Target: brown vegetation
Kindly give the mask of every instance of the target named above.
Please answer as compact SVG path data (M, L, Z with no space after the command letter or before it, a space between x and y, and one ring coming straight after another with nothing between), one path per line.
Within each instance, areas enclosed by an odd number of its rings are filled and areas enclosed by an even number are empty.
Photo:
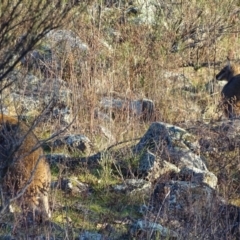
M132 143L127 140L141 138L152 121L164 122L176 125L194 133L202 144L199 154L203 155L208 165L208 169L218 176L219 182L217 188L224 199L231 200L239 199L239 144L238 137L231 139L226 133L226 127L215 128L216 107L220 97L219 86L214 87L215 68L221 64L228 52L235 53L235 61L239 55L239 2L220 1L158 1L147 11L139 5L141 1L114 1L114 7L110 7L105 1L79 1L79 6L65 14L69 7L64 5L65 1L57 0L38 3L21 0L14 0L18 5L8 1L2 8L2 25L7 27L0 31L1 53L0 76L1 108L10 115L22 116L28 120L28 124L35 124L36 118L45 120L38 122L40 126L35 132L40 139L49 139L74 119L74 123L67 129L67 134L82 134L88 137L93 145L93 151L100 151L120 142L126 149L116 153L108 150L99 156L99 161L90 156L86 156L84 164L78 159L83 156L75 151L58 163L51 149L52 163L51 169L56 185L52 191L52 219L46 232L40 230L40 226L34 227L34 237L24 228L22 236L10 236L15 239L31 239L35 238L64 239L91 238L91 235L85 238L79 233L91 231L103 234L102 238L115 239L147 239L143 236L134 237L129 234L130 224L140 218L147 219L171 228L170 221L164 222L166 218L151 212L152 206L149 193L143 195L114 192L113 186L125 183L128 178L143 178L138 169L140 156L132 154ZM28 208L41 209L49 213L48 206L49 170L38 145L38 141L29 128L16 120L8 120L4 117L0 126L0 156L3 160L0 166L0 175L5 193L5 207L12 202L6 201L17 197L23 207L27 202ZM178 228L179 239L230 239L224 235L219 237L219 228L224 229L219 220L227 222L229 217L221 218L209 208L206 215L196 214L190 208L186 218L186 228ZM139 122L139 117L131 113L130 103L113 117L114 108L108 110L101 108L104 99L114 100L119 98L129 103L148 98L154 105L154 118ZM70 39L78 39L88 47L83 51L80 45L68 46L65 36L58 43L49 38L50 30L65 32ZM71 185L68 180L73 178L89 185L89 192L74 191L74 197L69 189L63 191L59 189L62 185L61 179L66 179L66 189ZM0 239L5 234L12 234L12 227L19 228L19 221L11 221L12 214L0 214L3 221L7 223L7 230L1 225ZM155 17L153 22L145 22L144 14ZM233 80L239 73L231 64ZM159 212L163 212L163 204L157 199ZM68 154L66 149L61 149L54 153ZM169 182L170 177L163 175L162 182ZM145 211L138 211L142 206L146 206ZM89 167L89 159L93 159L93 164ZM159 145L159 155L164 149ZM237 112L229 107L226 111ZM32 183L27 183L32 174ZM190 192L186 200L192 199ZM182 146L177 140L177 148ZM189 223L195 226L190 230ZM73 183L73 189L79 188ZM118 236L124 233L129 236ZM208 235L210 229L213 236ZM9 13L17 10L14 15Z

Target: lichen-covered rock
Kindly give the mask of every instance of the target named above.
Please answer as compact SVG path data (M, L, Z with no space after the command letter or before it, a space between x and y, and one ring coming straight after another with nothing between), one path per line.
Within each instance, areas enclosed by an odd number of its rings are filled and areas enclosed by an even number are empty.
M180 178L183 179L188 179L189 182L202 183L204 183L208 185L214 189L216 188L218 181L218 177L217 179L216 175L209 171L198 169L200 168L189 167L185 166L187 167L183 167L179 173Z
M176 232L173 231L166 227L165 227L158 223L145 220L139 220L136 223L132 224L131 228L130 226L130 232L131 236L135 238L139 236L139 235L145 239L151 239L159 233L161 237L167 237L167 239L177 239L178 236Z
M55 140L48 143L48 144L52 149L67 148L68 151L72 152L76 151L87 154L91 151L92 146L91 142L86 136L79 134L70 134L72 135L58 136Z
M208 184L211 188L216 188L218 179L212 172L209 172L206 166L205 159L198 155L199 149L200 148L198 142L195 137L183 129L179 127L164 123L157 122L152 124L136 146L132 147L134 152L140 155L139 166L138 170L147 180L153 181L167 174L172 176L173 172L177 178L186 180L191 182Z
M57 29L59 30L52 30L48 33L46 37L50 43L54 46L58 44L65 44L61 46L65 48L65 52L67 50L78 49L82 51L88 51L89 48L73 31L69 30L61 29Z
M239 226L239 222L240 212L239 207L228 204L227 201L220 197L216 190L203 183L184 181L158 181L151 198L152 207L151 212L154 216L158 216L158 219L168 224L167 226L174 231L179 231L184 235L186 239L195 239L203 234L204 239L212 239L213 235L217 239L225 239L225 235L232 239L238 239L240 235ZM213 225L214 223L214 228L208 228Z
M71 194L72 195L78 195L84 193L86 194L89 190L89 186L86 184L79 181L78 180L76 177L70 177L72 178L62 179L61 179L57 181L52 182L51 185L52 188L59 188L67 193Z
M72 94L71 90L67 86L66 82L59 78L39 78L34 75L30 74L23 75L23 74L17 71L13 71L7 76L6 81L14 81L10 88L2 92L2 99L1 104L5 109L6 113L13 115L32 116L32 117L42 115L42 117L47 117L48 119L53 121L60 120L59 122L67 124L71 123L73 119L72 106L72 99L71 101Z
M165 123L161 122L155 122L151 124L149 128L145 134L134 148L135 152L139 152L140 153L145 150L148 149L152 151L154 153L160 149L166 146L170 149L173 148L177 149L177 148L181 149L190 150L194 152L198 152L200 148L198 141L196 140L194 136L190 134L185 130L179 127Z
M147 181L143 179L126 179L123 184L120 184L113 186L113 189L117 192L123 192L131 195L142 194L149 194L151 190L152 186L151 182Z
M84 232L80 234L78 239L81 240L101 240L105 239L103 235L99 233L94 232L84 231Z
M145 176L145 178L151 181L153 181L165 174L173 172L177 173L180 172L180 169L175 165L163 159L162 159L149 151L146 151L141 157L139 163L139 172Z
M121 114L124 112L128 113L126 115L130 117L135 117L141 120L145 121L150 120L154 113L154 105L153 101L149 99L129 100L118 98L112 98L104 97L100 102L100 104L101 108L112 113L114 115Z
M167 182L163 182L157 184L152 197L156 211L161 205L162 209L162 213L166 212L169 219L176 219L180 220L182 219L189 218L195 215L201 214L201 217L207 216L207 215L214 207L213 202L218 200L216 196L216 191L207 185L199 183L193 183L186 181L171 181Z

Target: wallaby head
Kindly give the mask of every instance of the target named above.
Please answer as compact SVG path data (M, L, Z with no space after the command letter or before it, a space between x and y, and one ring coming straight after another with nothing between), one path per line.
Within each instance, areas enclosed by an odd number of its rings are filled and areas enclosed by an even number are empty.
M229 81L233 76L233 71L232 67L230 63L230 61L228 61L227 65L223 68L221 70L216 76L216 79L220 81L222 80L226 80Z
M216 75L216 79L220 81L223 80L231 81L230 80L231 78L236 75L240 73L239 72L237 66L233 64L232 65L228 59L227 64L223 69L222 67L221 71Z

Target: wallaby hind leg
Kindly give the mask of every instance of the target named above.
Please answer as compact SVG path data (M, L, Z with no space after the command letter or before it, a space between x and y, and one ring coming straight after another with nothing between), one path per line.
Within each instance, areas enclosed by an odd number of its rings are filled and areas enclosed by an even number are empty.
M39 200L40 204L40 208L44 217L49 218L51 218L51 212L49 207L49 203L48 194L46 193L43 194L42 193Z

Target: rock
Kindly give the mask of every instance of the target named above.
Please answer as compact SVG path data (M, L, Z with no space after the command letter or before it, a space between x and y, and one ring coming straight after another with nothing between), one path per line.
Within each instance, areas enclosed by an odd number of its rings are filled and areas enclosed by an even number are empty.
M114 143L116 142L116 139L113 135L111 131L111 130L108 129L108 128L101 125L99 125L99 127L104 136L108 139L109 139L109 142Z
M49 120L57 121L56 119L62 123L66 124L70 124L73 120L71 99L72 93L64 81L59 78L46 78L40 79L34 75L30 74L23 75L17 72L18 71L14 71L8 75L8 81L15 81L15 77L19 77L18 81L14 82L11 86L11 88L7 90L2 93L4 97L3 105L5 106L7 112L13 115L39 116L41 113L41 117L45 117Z
M201 237L204 239L212 239L213 235L217 239L225 239L225 235L230 239L238 239L240 235L239 226L240 212L239 207L229 204L222 198L218 194L215 190L207 185L206 184L186 181L173 181L163 182L161 181L157 183L151 198L153 209L151 213L158 217L159 220L168 223L168 227L174 231L178 231L181 236L184 235L186 239L194 239ZM214 230L208 227L213 225L216 222ZM198 228L196 228L197 224L200 224Z
M103 112L102 112L98 109L97 108L94 112L94 117L97 119L99 119L105 122L110 123L113 121L111 117L110 118L109 114L107 114Z
M73 135L59 136L53 141L48 143L49 146L54 149L63 148L63 147L67 148L69 152L79 151L79 152L87 154L88 153L91 151L92 146L91 142L86 136L79 134L74 135L72 134Z
M73 117L71 108L70 108L66 106L57 105L59 106L53 106L51 117L52 115L52 119L56 119L64 126L66 126L72 123L73 121Z
M227 137L231 139L235 139L237 141L239 137L240 133L240 119L234 119L234 121L228 121L230 120L223 121L221 125L220 126L219 128L218 126L218 130L222 131ZM215 129L217 129L216 127Z
M81 72L82 63L84 62L85 56L89 49L89 48L74 32L70 30L58 29L59 30L54 29L47 33L45 37L41 40L41 45L29 52L21 61L23 65L29 70L33 70L35 74L42 75L47 78L60 77L65 80L68 80L70 75L69 64L71 65L74 64L74 69L77 74ZM69 62L69 54L75 55L74 61Z
M167 228L156 222L152 222L145 220L138 220L137 222L133 224L130 228L130 233L133 238L134 236L134 240L139 234L141 237L141 239L155 239L154 236L156 237L158 233L159 233L161 237L167 237L167 239L177 239L178 236L177 233Z
M46 78L40 79L32 75L27 75L26 78L22 79L21 83L21 87L18 89L20 94L24 94L26 96L31 96L47 104L51 101L58 101L67 105L72 94L71 91L63 80L59 78Z
M52 76L50 75L54 72L57 72L57 70L59 67L60 66L56 64L56 56L53 55L51 48L50 48L47 46L41 46L41 48L30 51L21 59L21 64L29 70L40 70L44 75L45 76Z
M3 240L16 240L16 238L12 237L14 236L8 235L0 235L0 239Z
M169 148L167 154L170 158L172 162L176 165L181 168L187 166L191 168L191 167L198 168L201 170L207 170L206 163L205 165L204 159L199 156L195 154L189 150L175 148L173 147L174 148Z
M139 207L139 213L142 214L147 214L147 213L152 211L154 209L152 207L145 204L144 204L140 206Z
M60 69L60 63L58 60L57 55L53 52L51 47L46 44L43 38L39 45L38 43L37 48L27 52L27 54L20 60L22 65L23 66L29 71L34 71L34 73L38 73L37 72L46 77L52 76L56 76L56 74ZM24 41L26 41L26 35L24 34L19 38L19 42L23 42L22 46L24 46ZM23 47L20 53L19 52L19 56L27 50Z
M57 44L62 44L63 42L65 50L79 49L80 50L84 52L88 51L89 47L84 43L81 40L73 31L69 30L64 30L51 30L46 36L46 37L50 42L53 46Z
M133 18L133 22L137 23L138 24L147 24L151 25L155 23L156 18L157 8L158 4L157 1L144 0L140 0L137 5L138 11L138 12L142 14L139 14Z
M196 155L192 154L192 156L190 155L189 159L184 156L183 157L177 153L170 155L171 159L178 158L175 164L171 163L148 151L143 154L140 159L139 166L139 173L143 174L147 180L153 181L162 176L166 174L170 174L174 173L177 174L184 179L188 179L190 181L203 182L214 188L216 187L218 179L213 173L209 172L206 168L202 169L202 159L198 158L196 160ZM178 156L172 156L176 154Z
M166 81L165 85L166 84L167 89L169 89L173 92L176 90L180 90L178 89L185 91L194 92L195 94L196 90L193 85L191 81L183 74L176 72L164 71L163 76L163 79L161 79L162 80L164 79Z
M184 166L179 173L180 178L183 179L188 179L189 182L202 183L204 183L208 185L212 188L215 189L217 185L218 181L218 178L211 172L205 170L201 170L198 168Z
M124 7L127 2L124 0L125 1L113 0L105 0L104 3L105 6L109 8L112 7L116 8L119 7Z
M196 128L196 130L200 129L202 132L202 136L199 141L200 146L201 148L201 152L208 153L217 153L224 152L233 151L240 146L240 137L239 139L240 133L240 120L238 119L234 119L234 121L228 120L224 120L220 122L217 122L213 124L209 124L205 126L200 126Z
M189 219L193 216L201 215L201 217L206 217L209 212L214 207L212 202L218 201L215 190L206 185L199 183L191 183L187 181L168 181L170 182L159 183L157 184L152 197L154 208L157 210L161 206L163 214L167 210L167 218L173 220L177 220L181 221L183 219Z
M64 179L60 179L60 181L55 181L51 183L51 187L54 188L59 188L63 191L64 191L73 195L78 195L84 193L86 194L89 190L89 186L88 185L83 183L79 181L78 181L76 177L70 177L72 178Z
M218 213L222 222L224 223L224 224L221 230L220 228L218 233L219 235L220 236L227 233L228 233L229 237L229 239L240 239L240 208L231 204L220 204L220 206L218 206Z
M118 99L105 97L101 100L100 105L102 108L110 112L114 115L119 114L123 114L121 113L126 112L129 117L136 117L142 120L146 121L150 120L154 113L154 106L153 101L148 99L134 100L123 100L119 98Z
M167 173L175 172L176 173L180 172L180 169L175 165L167 161L163 160L162 160L158 157L157 157L152 153L150 151L146 151L141 157L139 163L139 172L145 176L145 179L147 179L151 181L155 180L161 176Z
M100 123L102 123L98 125L98 128L103 135L103 136L107 138L110 143L112 144L116 143L116 139L113 134L112 131L111 127L110 127L113 122L114 121L112 117L112 113L110 112L104 112L102 111L98 108L96 108L94 112L94 118L99 120Z
M151 124L151 125L145 134L138 143L133 149L136 154L140 154L140 165L141 169L145 168L148 169L152 168L156 159L155 154L159 155L161 159L169 161L169 160L179 168L186 166L198 168L202 170L208 170L202 158L193 152L199 152L200 147L198 143L194 138L194 136L190 134L183 129L176 126L171 125L160 122L156 122Z
M195 137L182 128L176 126L161 122L156 122L152 123L147 131L135 148L135 152L139 152L140 153L145 149L150 149L155 153L161 146L165 146L165 145L170 148L174 147L177 148L181 149L190 150L194 152L198 152L200 148L199 144Z
M145 134L141 139L137 145L133 149L136 154L142 154L143 152L148 150L154 153L161 147L166 145L167 146L171 146L171 140L169 135L165 124L160 122L161 123L156 122L154 123L152 123L149 128Z
M186 179L190 182L205 183L214 189L217 185L218 178L212 173L208 171L205 163L205 159L196 154L199 150L200 146L193 135L190 134L182 128L160 122L152 124L136 146L133 147L133 153L140 155L138 173L143 175L146 180L154 181L162 176L166 176L168 178Z
M118 192L122 192L127 193L131 195L140 194L149 194L151 189L152 185L151 183L145 180L141 179L126 179L123 184L120 184L113 186L113 189Z
M101 234L97 233L90 232L88 231L83 231L85 232L81 233L78 239L81 240L103 240L105 239Z
M103 157L104 158L106 156L104 152L99 152L95 154L90 156L84 157L70 157L69 155L63 154L51 153L53 154L46 154L45 156L50 163L53 164L60 164L59 166L67 167L73 170L80 166L80 167L85 166L87 165L92 167L95 166L99 166L100 163Z
M88 207L88 206L83 204L79 201L75 202L71 207L71 208L76 210L78 212L83 213L86 217L87 215L89 216L90 214L94 214L94 211L91 211Z
M121 42L122 38L121 32L116 30L117 29L111 28L107 28L105 29L106 35L107 35L110 42L117 42L117 43Z
M22 85L24 81L24 84L29 82L36 83L39 81L39 78L34 75L30 73L27 73L25 74L18 70L14 70L10 72L9 72L7 76L5 77L4 81L9 82L15 83L14 84L9 86L12 92L14 89L16 92L20 90L23 86ZM19 89L17 88L16 90L16 86L20 88ZM25 84L24 87L26 87Z
M51 153L53 154L46 154L45 156L46 158L51 164L62 163L66 162L67 161L65 160L70 158L69 155L63 154Z
M6 110L14 115L19 115L20 113L23 115L27 115L36 116L41 110L42 106L39 100L34 98L30 96L24 96L20 94L14 93L13 93L8 96L9 103L6 107Z

